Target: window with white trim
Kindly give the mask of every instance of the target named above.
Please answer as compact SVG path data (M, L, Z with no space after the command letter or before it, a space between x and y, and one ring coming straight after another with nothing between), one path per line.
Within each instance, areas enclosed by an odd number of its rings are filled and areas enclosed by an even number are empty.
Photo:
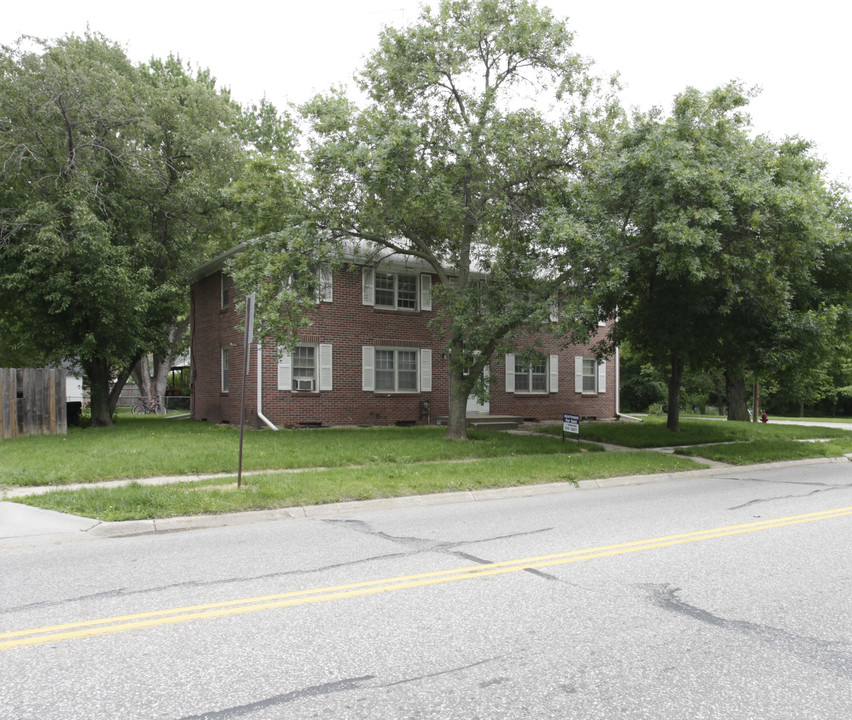
M362 349L363 390L368 391L393 393L418 392L431 392L432 374L431 349L396 348L365 346Z
M362 275L363 304L373 306L377 308L407 311L432 310L432 276L426 273L422 274L407 272L400 273L377 269L370 267L363 267Z
M547 360L545 356L541 355L531 359L525 359L523 355L515 355L515 392L547 392Z
M558 393L559 357L555 354L548 355L540 354L531 356L519 353L505 355L506 379L506 391L511 393L528 394Z
M328 344L303 344L295 347L292 353L281 350L278 363L278 390L297 392L310 392L329 391L333 389L332 376L332 346Z
M417 276L376 271L375 276L375 307L403 310L417 310Z
M417 351L406 349L389 349L375 348L375 388L377 392L383 391L394 392L416 392L418 388L417 377Z
M575 392L583 394L601 394L606 392L606 360L599 361L593 357L585 357L577 356L575 359Z
M316 348L313 346L297 346L294 350L292 357L292 367L291 390L301 392L313 392L316 388Z
M220 275L220 309L227 309L228 305L230 279L223 271Z
M597 364L594 358L583 358L582 379L583 386L581 390L585 393L597 393Z
M221 392L229 392L229 347L221 347Z

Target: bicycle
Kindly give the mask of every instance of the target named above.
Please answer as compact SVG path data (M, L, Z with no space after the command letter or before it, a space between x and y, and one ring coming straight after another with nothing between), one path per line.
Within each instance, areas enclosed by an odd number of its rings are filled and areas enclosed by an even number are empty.
M160 415L166 415L166 407L160 402L158 398L154 398L149 401L142 395L133 405L131 408L131 413L135 415L140 414L147 414L154 413Z

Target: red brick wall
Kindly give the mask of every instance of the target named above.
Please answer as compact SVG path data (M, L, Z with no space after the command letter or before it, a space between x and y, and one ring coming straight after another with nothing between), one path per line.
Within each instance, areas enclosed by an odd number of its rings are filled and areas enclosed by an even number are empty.
M431 403L431 419L448 414L448 361L439 340L427 329L434 311L407 312L384 310L362 305L362 279L360 270L353 272L342 271L333 278L333 303L319 303L312 327L301 335L302 342L333 345L332 391L300 393L277 389L278 366L277 350L269 344L264 347L262 413L276 425L310 423L326 425L386 425L400 421L427 422L421 411L421 400ZM233 292L229 309L219 310L221 273L216 273L195 283L192 288L192 417L209 421L238 423L243 360L243 334L236 329L242 320L233 309ZM574 393L574 355L588 353L586 348L560 348L557 340L546 336L539 345L545 353L559 354L559 392L540 395L511 394L505 392L505 371L502 357L491 364L492 392L490 413L557 421L566 412L607 419L615 416L615 364L608 360L606 393L595 396L582 396ZM386 393L362 391L362 346L425 348L432 350L432 391L420 393ZM257 350L254 344L250 352L250 368L246 388L246 422L255 426L263 425L257 417ZM221 347L230 348L230 387L227 393L221 392Z

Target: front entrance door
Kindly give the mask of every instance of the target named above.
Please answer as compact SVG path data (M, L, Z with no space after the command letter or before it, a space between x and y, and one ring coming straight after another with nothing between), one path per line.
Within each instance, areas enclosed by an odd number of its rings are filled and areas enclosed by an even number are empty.
M466 415L487 415L490 411L490 401L480 402L475 396L470 395L467 402L466 411ZM489 377L489 369L487 366L483 372L487 384Z

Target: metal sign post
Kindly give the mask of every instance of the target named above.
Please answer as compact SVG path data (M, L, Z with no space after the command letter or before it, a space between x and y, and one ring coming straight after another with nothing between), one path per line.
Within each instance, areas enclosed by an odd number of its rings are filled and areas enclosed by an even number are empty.
M246 298L246 314L244 338L244 372L242 376L242 383L240 409L240 432L238 466L238 489L241 488L242 463L245 419L245 397L246 379L249 373L250 367L250 362L249 347L253 339L254 312L255 300L255 293L253 292Z

